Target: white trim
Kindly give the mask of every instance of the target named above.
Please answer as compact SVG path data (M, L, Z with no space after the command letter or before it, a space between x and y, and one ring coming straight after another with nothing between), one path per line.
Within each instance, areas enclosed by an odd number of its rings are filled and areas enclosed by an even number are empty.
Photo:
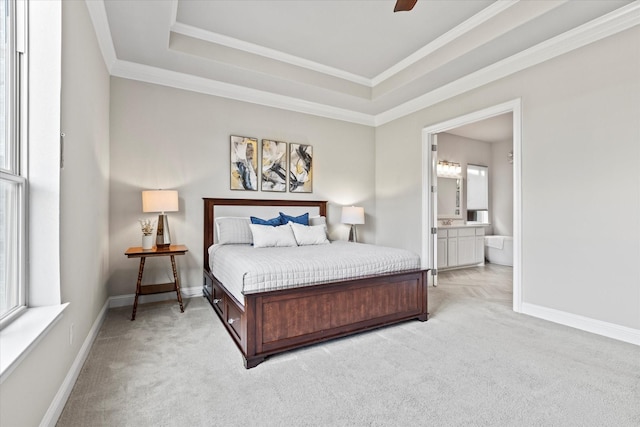
M522 303L522 313L535 317L603 336L636 345L640 346L640 330L610 323L554 309L540 306L528 303Z
M228 47L285 63L346 80L351 82L369 87L372 87L372 80L349 72L322 64L262 46L247 42L234 38L177 22L169 28L173 32L212 43Z
M513 121L513 148L514 152L513 171L514 186L513 191L513 246L514 250L513 269L513 310L520 313L522 309L522 221L521 186L522 161L521 157L522 147L521 131L522 127L521 114L522 99L518 98L513 100L477 111L426 127L422 130L423 157L422 166L423 186L428 183L426 176L431 175L431 153L424 148L425 144L430 148L434 135L451 129L506 113L512 113ZM425 200L429 193L424 189L423 194L423 202L422 221L423 227L430 227L430 210L431 204ZM428 259L429 251L429 238L422 238L422 259Z
M84 364L88 356L92 346L106 317L108 309L108 299L103 306L92 326L64 380L40 423L40 427L55 426L61 414Z
M454 28L376 76L372 79L286 53L199 28L188 25L177 21L177 0L172 6L172 24L170 30L176 33L239 50L289 64L363 85L371 88L402 71L490 19L517 3L520 0L504 0L495 2Z
M487 84L589 44L640 24L640 2L637 1L576 28L495 63L482 69L386 111L375 116L375 126L379 126Z
M376 86L389 78L405 69L443 47L492 18L519 2L521 0L501 0L493 3L462 23L415 52L388 69L376 76L372 80L372 86Z
M61 414L84 364L87 358L110 308L126 306L132 306L134 295L124 295L122 296L111 297L106 301L91 328L71 367L41 422L39 427L55 426ZM184 298L189 298L202 296L202 287L190 287L181 289L181 293ZM170 293L158 294L161 298L156 298L157 301L164 300L175 299L175 295ZM154 297L152 295L140 297L140 302L144 302L145 297ZM146 302L150 302L148 298Z
M26 357L47 334L62 316L69 303L64 304L29 308L21 315L10 324L0 331L0 384L2 384L11 373Z
M116 54L112 39L109 25L103 0L84 0L95 30L97 39L107 70L111 71L112 68L117 60Z
M170 24L170 28L172 28L175 24L176 26L177 19L178 1L180 0L170 0L171 2Z
M376 127L410 114L463 93L500 79L576 49L618 33L640 24L640 2L636 1L569 31L420 96L383 112L373 115L244 87L186 74L169 71L117 59L111 36L103 0L85 0L90 14L104 59L111 75L173 87L241 101ZM461 25L473 25L475 20L482 20L485 13L496 12L494 9L485 10ZM186 31L187 26L176 22L171 27L175 32ZM337 77L349 80L344 72L334 69L338 73ZM510 6L510 2L495 2L501 4L492 7ZM172 6L172 13L178 13L175 2ZM455 32L447 37L455 36Z
M513 249L513 261L514 265L519 267L513 269L513 310L521 313L523 300L522 287L522 268L523 262L522 249L523 245L522 238L522 214L523 210L522 205L522 101L519 97L512 105L512 118L513 134L512 138L513 162L513 228L514 232Z
M131 62L118 60L111 71L111 75L166 86L252 103L297 112L370 126L374 125L374 117L371 115L277 94L213 80Z
M120 307L133 306L135 294L127 294L123 295L113 296L109 298L109 308L115 308ZM177 296L172 292L166 292L166 293L147 295L141 295L138 299L140 304L152 302L175 300ZM183 298L191 298L201 296L203 295L203 289L200 285L199 287L181 287L181 294Z

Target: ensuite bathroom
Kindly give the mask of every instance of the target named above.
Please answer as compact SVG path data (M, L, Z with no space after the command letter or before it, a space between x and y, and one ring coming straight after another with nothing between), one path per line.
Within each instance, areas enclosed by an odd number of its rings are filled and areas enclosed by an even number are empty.
M513 262L513 205L514 195L512 114L508 113L437 134L437 238L436 263L439 277L441 272L458 271L466 274L499 271L501 275L511 278Z

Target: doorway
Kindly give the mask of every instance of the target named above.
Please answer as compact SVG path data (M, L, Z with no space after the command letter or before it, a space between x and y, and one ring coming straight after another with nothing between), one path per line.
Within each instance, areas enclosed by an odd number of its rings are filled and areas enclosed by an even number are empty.
M436 149L437 145L437 134L511 112L513 131L513 293L512 307L514 311L521 312L522 297L521 288L521 222L522 218L521 203L521 147L521 100L517 99L458 117L424 128L422 137L423 149L423 163L422 174L423 178L422 205L422 218L423 230L428 230L422 236L422 258L426 268L436 269L437 245L437 181L436 170L438 158Z

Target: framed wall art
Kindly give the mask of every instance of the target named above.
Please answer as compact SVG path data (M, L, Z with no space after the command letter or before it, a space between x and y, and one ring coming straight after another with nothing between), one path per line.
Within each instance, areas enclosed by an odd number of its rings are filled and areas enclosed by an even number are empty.
M289 192L306 193L312 193L313 167L313 147L310 145L291 143L289 145Z
M262 165L261 186L261 191L285 192L287 181L287 143L273 140L262 139L261 152Z
M258 140L254 138L238 136L231 136L230 141L230 188L234 190L258 191Z

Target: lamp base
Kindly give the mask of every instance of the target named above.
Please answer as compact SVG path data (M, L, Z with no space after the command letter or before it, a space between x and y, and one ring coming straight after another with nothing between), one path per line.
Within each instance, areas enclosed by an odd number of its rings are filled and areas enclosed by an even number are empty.
M166 214L159 214L157 224L156 245L157 249L168 249L171 243L170 234L167 216Z
M352 224L350 230L348 242L357 242L357 234L356 225L354 224Z

